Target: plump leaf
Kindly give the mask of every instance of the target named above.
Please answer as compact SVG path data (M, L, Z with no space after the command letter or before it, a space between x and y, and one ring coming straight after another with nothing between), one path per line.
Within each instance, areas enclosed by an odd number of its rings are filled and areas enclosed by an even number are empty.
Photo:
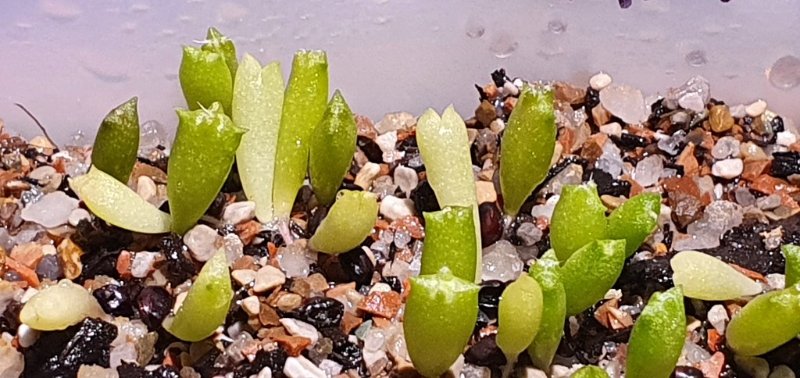
M622 270L625 258L625 240L599 240L590 243L576 251L564 264L561 269L562 279L566 295L566 312L567 316L575 315L590 307L600 300L616 281Z
M112 176L121 182L127 184L131 172L137 159L140 131L137 105L138 101L137 97L133 97L109 112L103 120L97 133L93 147L91 159L93 165Z
M795 284L784 289L760 295L748 303L737 313L733 316L726 331L727 344L735 353L747 356L761 355L772 350L794 338L800 333L800 317L797 312L800 307L800 285Z
M577 250L587 244L596 240L600 240L606 238L607 223L605 213L606 209L599 198L596 186L590 185L567 185L563 188L558 201L555 206L551 220L550 231L551 245L560 261L565 261Z
M740 297L756 295L762 291L761 286L726 263L717 258L701 252L693 251L682 251L671 258L670 263L673 270L673 279L675 286L682 286L685 297L704 300L719 301L735 299Z
M360 245L370 233L376 222L378 211L377 196L371 192L342 190L327 215L320 224L310 241L310 245L313 249L331 254L336 254L346 252Z
M172 334L183 341L196 342L202 340L213 334L217 327L224 324L233 297L233 293L227 260L224 250L220 248L211 259L207 261L199 273L195 281L190 288L184 301L174 318L165 320L164 327Z
M626 369L626 377L636 378L640 377L647 378L670 377L683 348L686 331L686 321L683 296L680 287L674 287L664 292L653 294L635 323L630 337Z
M533 342L528 348L528 353L532 361L537 368L549 371L552 362L562 337L566 315L566 295L561 276L559 261L552 249L541 256L530 269L529 275L539 283L542 291L544 309L539 330Z
M78 323L89 317L99 318L106 315L95 298L82 286L65 279L54 285L48 287L35 294L25 303L20 312L19 321L36 330L46 331L61 330Z
M219 54L223 57L231 75L231 78L235 79L237 72L238 64L235 46L233 41L224 35L215 28L213 27L208 29L206 40L201 48L203 50L213 52Z
M626 239L626 255L630 257L656 228L661 206L661 196L657 193L642 193L629 199L611 213L608 219L608 226L607 237L614 239Z
M284 94L284 82L279 62L273 62L262 68L257 60L248 54L244 55L234 83L234 90L232 118L236 125L248 131L243 135L236 153L237 167L243 189L248 200L255 202L256 206L255 215L264 224L273 220L272 194L278 133Z
M170 232L171 226L171 217L146 201L126 185L96 167L92 167L88 173L70 180L70 187L96 216L113 225L124 229L141 233L154 234Z
M787 288L800 282L800 247L792 244L786 244L781 247L781 249L786 261L785 268L785 284Z
M450 105L443 113L441 117L432 109L428 109L419 119L417 123L417 141L420 149L420 153L425 163L428 181L433 189L440 207L454 206L472 207L474 228L476 244L475 248L476 260L476 279L480 279L481 259L480 219L478 212L475 181L471 163L469 142L464 121Z
M447 267L455 276L468 281L474 281L476 269L475 239L473 211L471 207L457 207L446 207L440 211L424 213L426 237L423 246L421 265L421 274L435 274L443 267Z
M349 169L356 149L357 130L354 116L341 94L337 89L330 101L320 123L316 128L311 139L309 162L309 172L311 185L317 198L321 204L328 205L333 202L344 177Z
M446 371L463 351L472 333L478 313L478 298L479 286L454 276L446 268L434 275L424 275L411 278L411 288L405 309L403 328L409 355L414 366L425 377L437 377Z
M189 46L185 46L179 72L180 84L189 109L192 110L209 107L215 102L219 102L225 111L230 111L231 107L233 87L233 80L224 56L218 53Z
M599 367L591 365L588 365L581 368L572 374L570 378L608 378L609 376L606 371Z
M298 192L307 174L309 149L312 133L322 118L325 111L328 97L328 65L326 53L322 51L300 51L295 54L290 77L284 98L276 155L273 194L273 203L275 215L280 218L288 218Z
M545 178L549 170L554 150L556 139L556 127L554 109L554 99L552 90L538 91L532 91L528 89L523 91L513 110L503 134L501 142L500 177L500 183L505 211L509 215L516 215L526 199L532 192Z
M515 359L517 355L530 346L539 331L542 318L543 306L543 295L541 287L534 279L527 275L522 275L506 287L501 296L498 309L498 320L499 324L496 341L498 346L510 360Z
M169 178L167 188L173 231L179 234L185 233L200 219L219 192L231 169L236 151L245 131L234 124L232 120L224 114L219 103L214 103L209 108L192 111L178 110L179 123L168 163Z

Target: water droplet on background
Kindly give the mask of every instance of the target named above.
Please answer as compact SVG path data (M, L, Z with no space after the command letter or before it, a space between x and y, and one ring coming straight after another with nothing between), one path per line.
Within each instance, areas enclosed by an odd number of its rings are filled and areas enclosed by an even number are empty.
M151 9L150 5L141 3L137 3L139 4L134 4L130 6L130 11L134 13L144 13L150 10Z
M383 25L388 23L390 19L387 17L381 16L374 18L374 23L377 25Z
M70 21L78 18L83 12L83 11L79 5L71 1L65 0L43 0L39 2L39 9L49 18L59 21Z
M518 47L518 43L514 37L508 32L500 32L493 37L489 49L496 57L501 59L510 57Z
M778 59L767 71L767 76L770 82L774 87L785 90L791 89L800 85L800 59L792 55L787 55Z
M551 20L548 24L547 26L549 31L554 34L560 34L566 31L567 27L567 26L563 21L559 20Z
M465 27L465 31L466 35L470 38L475 39L482 37L485 33L485 27L474 18L470 17L467 21Z
M693 50L686 54L685 59L687 63L691 66L695 67L699 67L705 65L708 61L704 50Z
M106 83L119 83L127 81L130 79L129 75L124 71L124 67L119 67L110 62L103 62L100 60L88 59L81 62L81 67L95 78Z
M122 24L121 29L124 33L125 32L129 33L135 31L137 24L134 22L126 22Z

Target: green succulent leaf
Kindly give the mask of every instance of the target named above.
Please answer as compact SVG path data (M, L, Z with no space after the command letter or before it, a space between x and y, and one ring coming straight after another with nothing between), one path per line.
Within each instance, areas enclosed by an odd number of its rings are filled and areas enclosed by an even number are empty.
M608 226L607 237L614 239L626 239L626 255L630 256L635 252L657 227L657 221L660 213L661 205L661 196L657 193L642 193L629 199L611 213L608 219Z
M377 219L378 209L377 196L371 192L342 190L327 215L322 221L309 242L311 247L315 250L331 254L347 252L360 245L372 230Z
M356 149L357 130L354 116L341 93L337 89L330 101L320 123L316 128L311 138L309 162L309 174L312 187L317 198L321 204L328 205L333 202L344 177L349 169Z
M772 350L796 337L800 332L800 317L797 312L800 307L800 285L796 284L785 289L762 294L752 300L733 316L726 330L727 345L736 353L747 356L761 355Z
M575 251L591 242L606 238L607 222L605 214L606 208L601 202L595 184L587 185L568 185L564 186L558 201L555 206L551 220L550 231L551 244L560 261L566 261Z
M224 110L230 111L233 93L233 80L224 56L218 53L189 46L185 46L179 72L180 84L189 109L193 110L210 107L215 102L219 102Z
M670 377L681 353L686 335L686 321L683 296L680 287L674 287L664 292L653 294L634 325L628 346L628 355L626 369L626 377L637 378L647 378Z
M411 278L411 288L405 309L403 326L408 352L414 366L424 377L437 377L446 371L463 351L472 333L478 313L478 297L479 287L473 283L454 276L446 268L434 275L424 275Z
M178 338L185 341L196 342L204 339L213 334L218 327L224 324L233 296L233 292L227 259L224 250L220 248L211 259L207 261L199 273L195 281L190 288L184 301L174 318L166 320L164 324L165 329Z
M93 165L112 176L121 182L127 184L137 158L140 132L137 106L138 98L134 97L109 112L103 120L97 133L93 147L91 160Z
M481 256L480 221L478 210L475 181L471 163L469 141L464 122L451 105L443 113L441 117L432 109L428 109L419 119L417 123L417 140L422 158L425 162L428 181L433 189L440 207L471 207L473 212L473 227L476 241L475 250L475 275L476 279L480 279Z
M599 367L590 365L588 365L581 368L571 375L571 378L608 378L609 376L606 371Z
M781 249L786 261L785 268L785 284L787 288L800 282L800 247L792 244L786 244L781 247Z
M231 78L235 79L237 72L238 65L236 49L233 41L224 35L215 28L211 26L208 30L205 43L201 48L202 50L216 53L221 55L224 59L230 73Z
M510 360L515 359L517 355L530 346L539 331L543 310L543 295L541 287L536 280L527 275L522 275L506 287L501 296L498 309L498 320L499 324L496 341L498 346Z
M721 301L759 294L762 290L760 285L718 258L696 251L682 251L671 258L670 263L673 270L673 279L675 286L682 286L685 297L704 300Z
M209 108L191 111L185 110L177 110L179 123L168 164L169 179L167 185L170 211L173 222L173 231L179 234L185 233L202 217L221 189L232 167L236 151L245 131L235 125L231 119L223 113L220 103L214 103Z
M501 142L500 177L500 184L505 211L509 215L516 215L524 202L536 187L545 179L550 167L556 140L556 126L554 108L554 98L552 90L540 91L533 91L527 88L522 93L512 112L503 134Z
M552 362L563 335L564 323L566 316L566 295L560 272L560 264L552 248L541 256L530 269L529 275L538 282L542 290L543 306L546 310L542 312L541 324L532 344L528 348L528 353L533 363L537 368L549 371Z
M468 281L475 281L476 267L476 257L475 250L477 241L475 240L473 212L472 207L456 207L446 207L439 211L424 213L426 235L421 262L421 274L435 274L443 267L447 267L455 276Z
M561 274L566 295L566 312L567 316L575 315L587 309L603 298L605 294L614 284L622 271L625 259L625 240L596 240L575 251L561 268Z
M273 203L275 214L278 218L287 219L289 216L298 191L302 186L308 170L309 147L313 132L323 117L328 99L328 61L324 51L298 51L294 56L291 73L284 98L276 155L273 194Z
M273 62L262 68L259 62L249 54L245 54L234 83L234 90L232 118L236 125L248 131L243 135L236 153L237 168L246 198L256 203L255 215L263 224L273 220L272 196L278 133L280 123L284 92L284 82L279 62Z
M113 225L131 231L149 234L156 234L169 232L171 228L171 219L170 214L165 213L146 201L126 185L108 174L93 166L87 174L70 179L70 187L96 216Z

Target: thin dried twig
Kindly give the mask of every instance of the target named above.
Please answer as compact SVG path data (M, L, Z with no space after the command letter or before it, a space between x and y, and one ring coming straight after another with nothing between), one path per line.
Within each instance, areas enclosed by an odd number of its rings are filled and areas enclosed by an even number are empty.
M56 149L60 150L59 146L55 142L50 136L47 131L37 118L23 105L19 103L15 103L15 105L28 115L35 123L40 130L41 130L45 137Z

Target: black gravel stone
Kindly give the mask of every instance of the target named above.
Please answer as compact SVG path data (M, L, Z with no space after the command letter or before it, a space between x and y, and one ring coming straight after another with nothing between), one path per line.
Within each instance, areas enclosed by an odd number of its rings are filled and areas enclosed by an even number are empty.
M375 163L379 164L383 162L383 153L378 145L372 140L366 137L360 136L357 139L357 145L366 156L369 161Z
M116 316L124 316L129 317L133 315L133 309L127 288L125 287L113 284L108 284L96 290L92 293L106 313Z
M724 262L733 263L764 275L772 273L784 273L785 260L779 248L767 249L762 239L761 233L772 230L779 226L783 228L783 243L792 243L800 240L800 217L794 216L790 218L767 224L752 221L748 221L726 233L721 240L721 245L716 248L704 250L708 254L721 258Z
M776 133L785 131L784 121L783 121L782 117L778 116L776 116L771 120L770 124L773 133Z
M394 291L402 294L403 289L403 285L400 279L396 276L384 276L382 279L384 283L387 283L391 288Z
M773 176L785 178L791 175L800 173L800 153L794 152L773 152L773 160L771 166L771 173Z
M591 114L592 109L600 103L599 92L591 87L587 87L585 96L584 101L584 109L587 114ZM593 122L593 117L588 118Z
M427 180L422 180L412 192L411 195L417 214L421 214L424 212L431 212L441 210L440 206L433 190ZM419 218L424 222L424 217Z
M194 264L188 255L188 250L179 236L172 234L161 239L160 248L162 253L166 260L165 267L162 271L168 280L173 286L177 286L194 276L198 272Z
M163 327L161 323L171 310L173 305L173 300L169 293L164 288L156 286L147 286L140 291L136 300L136 305L140 319L147 325L150 330L157 330Z
M272 377L277 378L283 377L283 368L288 357L286 351L281 348L277 348L268 352L261 349L257 352L253 361L249 362L245 361L233 369L233 378L248 378L253 375L257 375L264 367L269 367L272 372Z
M315 297L307 300L302 306L291 313L291 316L297 319L311 324L317 328L321 328L338 327L341 322L344 312L344 307L342 303L334 299L323 297Z
M504 282L495 280L482 282L479 294L479 309L491 319L497 319L498 308L501 295L506 286Z
M599 169L589 169L584 174L584 181L593 180L597 185L598 195L624 196L626 197L630 196L631 184L624 180L619 180L613 179L609 173Z
M123 362L120 366L117 367L117 372L120 378L180 378L180 373L176 368L172 367L160 366L154 370L147 370L142 367L135 365L135 364Z
M492 334L478 340L474 345L470 346L464 354L465 362L468 363L480 366L494 367L506 365L507 361L504 354L497 345L496 340L496 334Z
M624 267L615 287L623 292L623 302L634 300L635 295L641 298L646 302L652 294L657 291L663 291L673 286L672 277L673 272L669 263L669 258L656 258L649 260L645 260L633 261L629 259Z
M673 378L704 378L704 375L702 371L696 368L688 366L679 366L675 368L675 369L672 375Z
M31 348L26 351L25 356L26 361L24 377L53 377L64 378L76 376L81 365L96 365L109 368L110 343L117 337L117 326L97 319L86 318L80 325L72 326L66 330L45 333L35 345L47 343L40 348ZM56 334L52 337L45 337L49 334ZM35 358L33 354L43 353Z
M337 327L321 328L320 332L326 337L330 338L333 343L332 351L328 358L343 365L343 370L356 369L361 376L369 376L366 372L366 368L364 364L361 348L356 344L349 341L346 335Z
M565 336L562 345L566 350L560 350L560 352L569 352L577 358L582 364L591 364L596 365L603 352L603 343L608 342L623 343L628 341L630 333L630 328L618 331L607 328L602 325L593 317L593 307L582 314L578 316L579 331L575 336L571 336L569 328L565 329Z
M614 141L617 146L624 151L629 151L633 150L637 148L643 148L648 146L648 142L645 138L628 133L622 133L619 137L611 136L612 141Z
M354 281L359 285L369 285L372 280L375 267L373 263L362 248L358 247L357 248L338 256L343 271L348 277L350 281Z
M503 234L503 216L498 206L494 203L485 202L479 205L479 212L481 235L481 243L484 248L493 244L499 240Z
M491 75L492 79L494 83L498 88L502 88L504 85L506 81L507 77L505 69L501 68L492 72Z
M215 218L220 219L222 215L226 202L226 196L223 192L219 192L207 210L205 214Z

